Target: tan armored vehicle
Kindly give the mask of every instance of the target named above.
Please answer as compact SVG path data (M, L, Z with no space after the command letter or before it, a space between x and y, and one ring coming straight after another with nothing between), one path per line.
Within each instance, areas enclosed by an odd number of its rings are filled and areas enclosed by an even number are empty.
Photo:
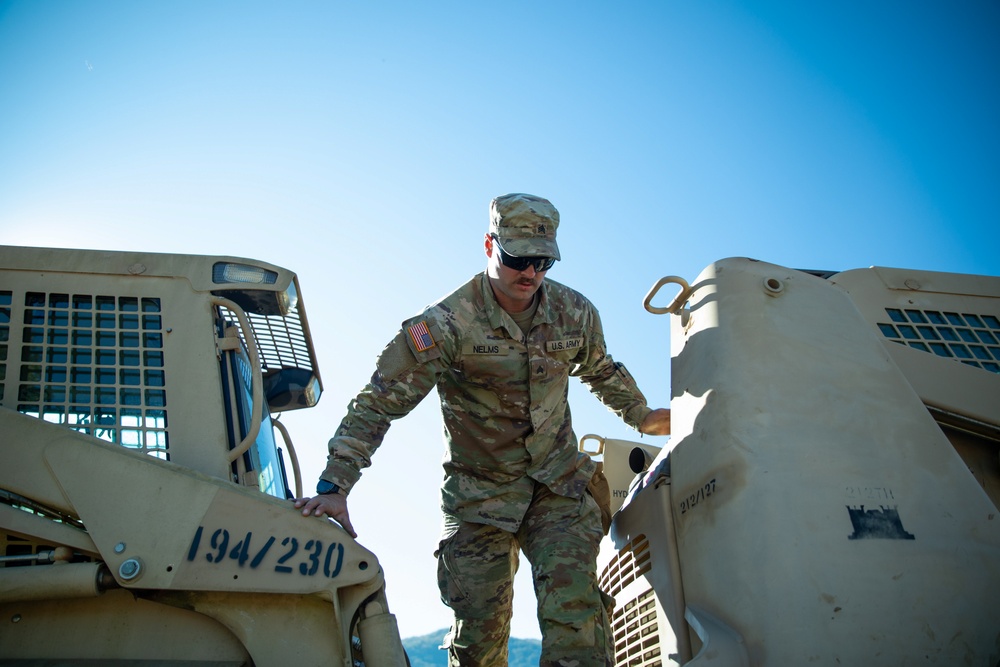
M303 495L293 448L273 413L315 406L323 388L295 275L276 266L246 259L139 253L0 247L0 663L7 665L344 665L393 666L406 664L393 615L389 614L378 559L332 522L306 519L290 508L287 498Z
M620 507L603 553L603 586L617 598L613 621L618 665L764 666L847 665L858 667L924 665L996 667L1000 656L1000 278L878 268L832 274L800 271L745 259L730 259L710 265L691 285L676 277L664 278L645 299L648 311L671 314L672 438L663 452L621 441L581 442L585 450L603 450L606 469ZM665 283L677 283L681 290L669 307L650 305Z

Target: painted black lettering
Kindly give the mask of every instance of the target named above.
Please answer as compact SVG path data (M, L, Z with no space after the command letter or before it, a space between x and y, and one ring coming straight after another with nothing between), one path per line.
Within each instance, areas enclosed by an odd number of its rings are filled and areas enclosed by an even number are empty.
M306 544L305 548L307 551L312 550L307 557L312 564L310 568L306 563L300 563L299 568L300 574L307 576L313 576L319 570L319 560L323 547L321 540L309 540Z
M252 534L251 532L247 532L246 536L236 544L230 552L229 557L232 559L237 560L241 568L249 557L249 546Z
M195 559L203 532L203 527L199 526L193 538L191 546L190 546L187 558L188 561L192 561Z
M252 560L250 567L253 569L257 568L260 564L275 540L274 536L269 536L269 538L265 544Z
M225 556L228 550L229 536L228 530L222 529L217 529L213 534L211 540L211 546L218 551L214 556L210 553L206 554L206 560L209 562L220 563Z
M273 570L280 573L293 573L294 563L298 563L297 573L303 576L314 576L322 569L324 575L330 579L338 576L342 567L344 556L344 545L332 542L328 547L320 539L309 539L304 546L304 559L297 558L300 544L298 538L289 536L282 539L281 544L284 549ZM246 532L244 537L231 546L230 532L226 529L220 528L213 532L210 541L211 548L205 555L205 560L210 563L220 564L227 560L235 560L241 568L249 562L249 567L254 570L262 564L276 541L276 537L270 535L254 554L252 549L253 537L252 531ZM205 530L204 526L199 526L193 536L187 555L187 561L195 561L200 551L200 546Z
M278 563L275 567L275 572L288 573L292 572L292 567L283 565L283 564L291 558L298 550L298 540L293 537L285 537L282 542L282 546L286 546L289 548L282 557L278 560Z
M339 543L333 543L327 550L324 565L324 574L329 578L335 578L339 573L342 566L344 550L343 545ZM336 562L331 566L331 558L335 550L337 554Z
M893 490L885 487L850 487L846 487L847 499L863 501L865 500L872 501L890 501L894 500Z
M685 498L679 504L680 514L684 514L715 493L716 479L713 478L708 482Z

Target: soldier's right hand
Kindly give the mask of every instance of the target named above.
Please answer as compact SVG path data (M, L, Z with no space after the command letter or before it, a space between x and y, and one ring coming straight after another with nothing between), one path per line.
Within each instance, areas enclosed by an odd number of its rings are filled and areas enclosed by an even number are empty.
M347 506L347 497L339 493L321 494L311 498L302 498L296 499L294 504L297 509L301 509L304 517L312 515L318 517L328 516L338 522L352 537L356 538L357 534L351 523Z

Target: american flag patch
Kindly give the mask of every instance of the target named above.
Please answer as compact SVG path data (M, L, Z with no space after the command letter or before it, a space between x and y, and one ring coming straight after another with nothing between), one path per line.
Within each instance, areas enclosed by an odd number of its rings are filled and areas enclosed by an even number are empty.
M426 322L422 321L416 324L412 325L408 328L409 334L415 345L416 351L422 352L435 346L435 342L432 337L428 329Z

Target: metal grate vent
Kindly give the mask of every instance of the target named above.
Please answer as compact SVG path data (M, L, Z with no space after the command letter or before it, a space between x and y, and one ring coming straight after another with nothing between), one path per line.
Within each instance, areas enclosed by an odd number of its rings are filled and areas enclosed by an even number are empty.
M11 315L12 292L8 291L0 291L0 404L3 404L6 381Z
M247 313L256 341L262 367L264 373L289 368L296 368L311 371L313 366L308 343L297 309L293 309L287 316L269 316L252 313ZM223 307L222 312L226 320L235 325L239 325L235 315Z
M640 534L631 541L613 557L605 569L601 579L601 588L614 597L618 595L624 588L641 577L651 569L649 545L646 535Z
M609 563L601 577L601 587L617 598L634 583L639 582L640 586L632 586L630 590L639 590L638 595L622 605L618 605L612 615L611 624L616 653L615 664L619 666L640 667L658 667L662 665L657 607L654 592L642 576L651 569L649 542L645 536L640 534L619 551Z
M615 641L615 664L620 667L624 666L635 667L660 667L662 663L656 602L652 589L648 589L616 611L611 621L612 631Z
M994 315L988 315L913 309L885 308L890 323L878 323L878 328L887 339L909 347L959 361L965 364L995 373L1000 373L1000 318Z
M168 459L167 417L161 308L159 298L27 292L25 296L20 361L16 400L19 412L164 459Z

